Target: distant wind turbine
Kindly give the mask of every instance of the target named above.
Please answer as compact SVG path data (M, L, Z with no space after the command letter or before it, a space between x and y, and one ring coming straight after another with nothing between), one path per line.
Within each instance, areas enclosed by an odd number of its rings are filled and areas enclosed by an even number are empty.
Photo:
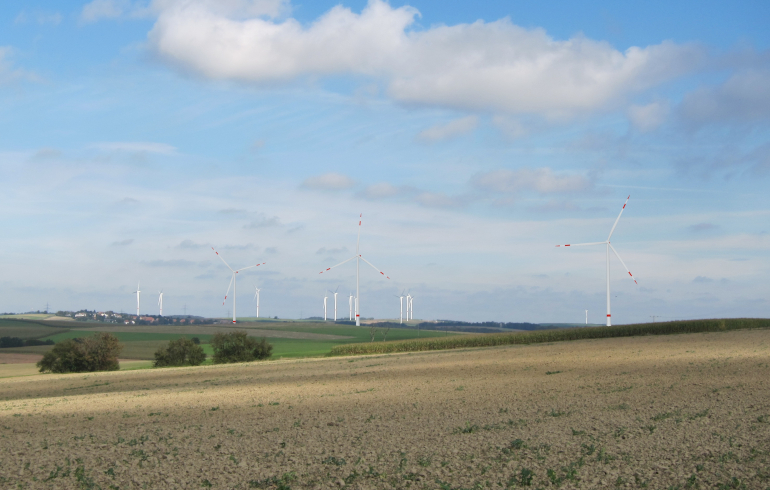
M336 323L337 319L337 298L339 286L338 286L335 290L334 292L330 291L334 296L334 320Z
M362 260L365 262L387 279L391 279L387 276L374 265L362 257L359 246L360 240L360 235L362 220L362 213L360 215L358 234L356 249L356 255L336 265L322 271L318 274L321 274L355 259L356 261L356 286L355 309L356 326L360 326L360 304L359 297L360 299L359 279L360 261Z
M140 281L139 281L137 286L137 290L134 292L137 296L137 311L136 315L139 316L140 314L140 295L141 291L140 290Z
M160 313L159 311L159 316L162 316L163 314L163 290L159 291L159 297L158 302Z
M353 317L353 299L354 297L351 291L349 298L349 320L352 321Z
M396 298L397 296L400 300L400 323L403 323L403 306L404 292L402 291L401 295L395 295Z
M563 246L568 247L594 245L606 245L606 302L607 306L606 323L607 326L611 326L610 290L610 257L609 252L612 250L626 270L635 284L638 284L628 268L610 242L611 237L628 202L630 195L629 195L620 212L612 228L606 241L575 244L567 244ZM556 247L560 247L560 245L556 245Z
M261 290L259 288L255 287L256 291L255 293L256 307L256 318L259 318L259 309L260 303L259 299L259 294Z
M232 323L235 324L236 322L236 274L243 270L262 265L266 263L257 264L240 269L234 271L218 252L212 247L212 249L215 253L222 261L232 272L232 277L230 283L228 287L227 292L223 301L223 305L224 305L228 295L231 287L233 288L233 312L232 310L233 318Z
M327 301L328 297L326 294L328 291L329 290L325 291L325 295L323 299L324 317L324 321L327 321Z

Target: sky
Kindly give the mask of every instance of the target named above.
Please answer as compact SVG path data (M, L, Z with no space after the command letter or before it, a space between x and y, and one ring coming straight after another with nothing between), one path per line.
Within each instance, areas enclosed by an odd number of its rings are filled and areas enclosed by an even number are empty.
M285 0L7 0L0 7L0 215L2 234L0 311L68 310L135 311L137 283L142 291L141 313L158 314L157 293L164 291L164 314L230 315L233 295L223 304L231 274L212 247L235 269L265 263L237 274L237 315L255 315L254 290L260 286L261 315L288 318L322 316L324 292L338 290L338 315L345 318L355 282L355 263L318 273L354 255L360 215L360 254L390 278L361 263L361 317L398 318L401 292L412 293L415 319L517 322L584 322L603 323L606 315L606 246L563 248L556 244L605 241L625 202L629 199L610 241L638 282L634 283L617 257L610 255L612 318L614 324L693 318L770 317L770 225L770 3L762 1L539 2L367 1L302 3Z

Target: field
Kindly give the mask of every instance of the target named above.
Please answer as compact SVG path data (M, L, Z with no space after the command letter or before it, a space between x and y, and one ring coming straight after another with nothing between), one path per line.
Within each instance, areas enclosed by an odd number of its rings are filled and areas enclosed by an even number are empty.
M168 341L182 337L197 337L204 343L208 342L215 333L242 330L254 337L266 337L273 346L273 358L321 356L329 353L334 346L350 343L370 342L369 326L358 327L328 323L300 321L295 322L262 320L258 322L239 322L236 327L229 325L143 325L135 326L91 323L45 321L38 323L0 319L0 336L14 336L24 338L50 339L56 342L69 338L90 336L98 332L109 332L117 336L124 345L121 358L145 360L154 358L154 353L160 347L166 345ZM443 332L394 329L389 330L387 340L401 340L445 336ZM43 354L53 346L35 346L3 349L2 352ZM208 355L213 353L208 345L203 346ZM376 338L381 341L384 333L380 330Z
M634 337L369 356L271 361L246 364L66 375L45 375L0 379L0 481L5 488L242 488L413 488L446 489L497 488L643 488L658 489L719 488L770 489L770 329L757 329L675 335Z

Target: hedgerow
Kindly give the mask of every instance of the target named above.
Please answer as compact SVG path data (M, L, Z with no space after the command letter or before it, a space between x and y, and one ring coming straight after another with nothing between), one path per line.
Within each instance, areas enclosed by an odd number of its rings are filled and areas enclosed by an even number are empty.
M371 343L344 344L332 347L330 355L351 355L422 351L521 344L529 344L560 341L652 335L664 335L686 333L713 332L743 329L766 328L770 327L770 319L761 319L746 318L742 319L713 319L678 321L623 325L604 327L576 328L514 333L463 335Z

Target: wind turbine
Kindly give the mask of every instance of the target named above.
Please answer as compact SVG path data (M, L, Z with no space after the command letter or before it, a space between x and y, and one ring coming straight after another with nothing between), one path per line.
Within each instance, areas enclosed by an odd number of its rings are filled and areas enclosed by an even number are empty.
M323 304L324 308L324 321L327 321L327 302L328 296L326 296L328 289L325 293Z
M399 297L400 301L400 323L403 323L403 305L404 291L402 291L401 295L395 295L395 297Z
M353 296L351 291L349 298L349 320L352 321L353 317Z
M609 253L611 249L624 267L635 284L638 284L618 253L610 243L610 239L628 202L630 196L629 194L612 228L606 241L601 242L597 242L574 244L566 244L565 247L575 246L598 245L606 245L606 285L607 289L606 298L607 307L606 322L606 326L611 326L610 290L610 257ZM560 247L560 245L556 245L556 247Z
M406 297L406 316L407 322L409 321L410 317L410 307L412 295L411 297L410 292L407 292Z
M139 281L137 286L137 290L133 293L136 293L137 297L137 318L140 314L140 292L141 294L140 287L140 281Z
M319 274L323 273L348 262L355 259L356 261L356 286L355 309L356 326L360 326L360 304L359 297L360 292L359 287L359 277L360 261L362 260L369 265L383 276L389 279L391 279L370 262L363 258L359 251L360 235L362 220L362 213L360 215L358 234L356 249L356 255L336 265L321 271Z
M159 296L158 303L160 310L159 316L162 316L163 308L163 290L159 291Z
M223 305L224 305L228 295L231 287L233 288L233 318L232 323L235 324L236 322L236 274L243 270L265 264L263 261L263 263L250 266L240 269L234 271L218 252L212 247L212 249L216 254L231 271L232 272L232 276L227 292L223 301Z
M337 298L339 286L335 289L335 291L334 292L330 291L334 296L334 320L336 323L337 319Z
M410 296L409 300L408 309L408 314L409 318L413 320L413 302L414 296Z
M259 294L261 290L260 289L255 287L256 291L255 293L256 305L256 318L259 318Z

